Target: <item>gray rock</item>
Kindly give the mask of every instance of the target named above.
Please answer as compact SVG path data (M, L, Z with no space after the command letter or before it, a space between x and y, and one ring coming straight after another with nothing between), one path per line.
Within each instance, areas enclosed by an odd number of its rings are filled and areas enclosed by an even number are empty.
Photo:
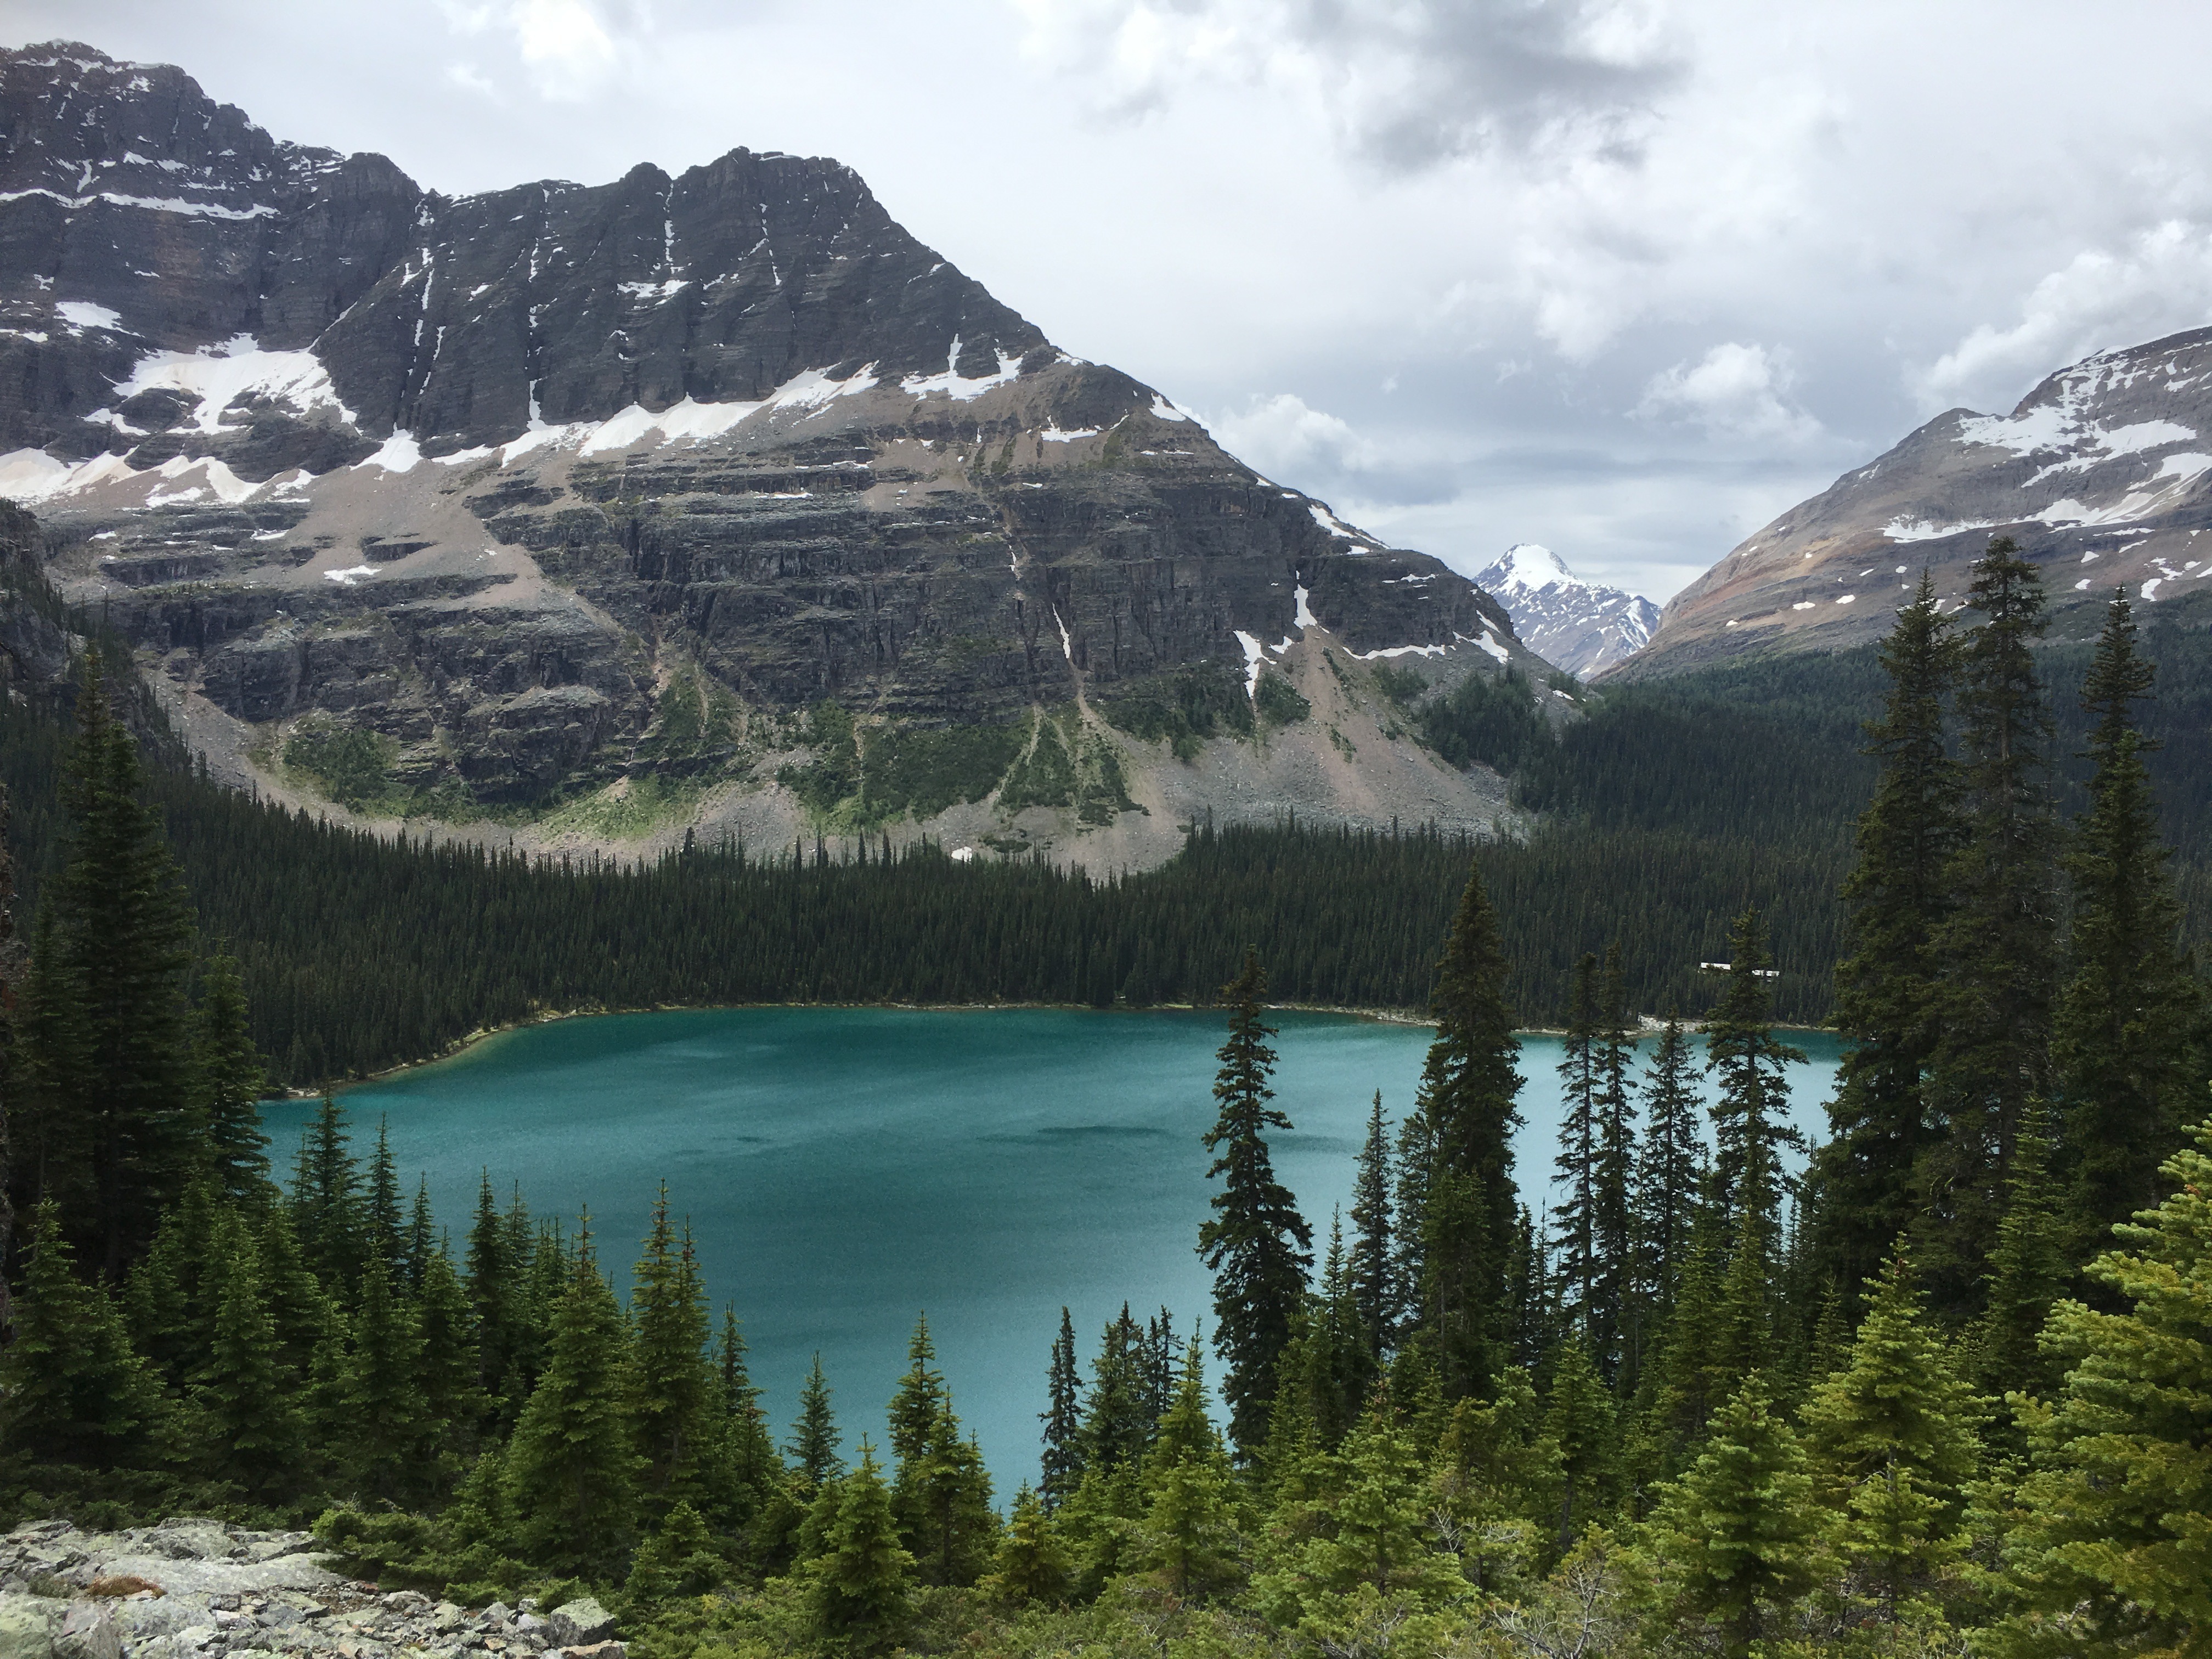
M439 1632L447 1632L459 1628L467 1621L467 1616L464 1609L450 1601L440 1601L431 1611L431 1626Z
M124 1642L113 1609L106 1601L86 1600L71 1603L52 1639L54 1659L122 1659Z
M556 1644L563 1648L595 1645L614 1636L617 1621L594 1597L584 1597L556 1607L550 1617Z
M15 1594L0 1594L0 1659L53 1659L53 1628L59 1621L64 1605L46 1598Z

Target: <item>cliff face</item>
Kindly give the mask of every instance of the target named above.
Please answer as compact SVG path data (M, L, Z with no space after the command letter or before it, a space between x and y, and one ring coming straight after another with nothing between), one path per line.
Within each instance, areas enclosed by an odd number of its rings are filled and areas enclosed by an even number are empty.
M1071 356L893 222L853 172L830 161L738 151L674 178L647 166L601 187L548 182L457 200L422 191L387 161L278 143L173 69L120 64L64 44L0 56L0 492L33 501L62 540L53 573L161 661L196 742L257 787L323 788L292 761L342 738L376 763L354 805L457 817L682 782L701 823L720 800L750 834L917 817L949 792L966 832L1051 836L1218 813L1487 826L1505 808L1498 779L1450 771L1415 749L1362 669L1380 654L1443 683L1529 658L1497 604L1433 558L1384 545L1244 467L1150 386ZM837 789L837 766L934 777L908 808ZM997 730L947 769L929 733ZM1050 785L1002 787L1042 744L1055 754Z
M1968 568L1995 533L2010 535L2043 570L2060 635L2091 633L2115 586L2150 605L2193 593L2212 568L2212 328L2092 356L2047 377L2007 416L1954 409L1929 421L1888 452L1759 530L1671 601L1650 645L1613 672L1626 678L1669 673L1747 651L1836 650L1881 636L1925 568L1952 609L1969 587Z

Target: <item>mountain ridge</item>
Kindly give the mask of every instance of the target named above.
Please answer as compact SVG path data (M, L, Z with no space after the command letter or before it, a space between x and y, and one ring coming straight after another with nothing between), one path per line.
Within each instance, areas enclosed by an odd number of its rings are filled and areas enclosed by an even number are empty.
M1576 576L1557 554L1538 544L1516 544L1472 579L1505 606L1521 638L1542 657L1578 678L1588 680L1642 648L1649 641L1660 617L1660 608L1642 595Z
M0 491L31 501L60 536L50 568L75 603L98 604L151 660L195 744L235 781L328 804L335 744L375 775L346 786L364 813L423 812L450 821L597 801L559 834L726 832L752 839L896 826L1105 861L1158 861L1192 818L1430 822L1481 832L1516 815L1495 773L1447 768L1417 744L1366 666L1383 659L1443 690L1513 663L1543 676L1497 601L1428 555L1391 547L1243 465L1153 387L1070 355L902 228L840 163L739 150L674 176L646 165L604 186L544 182L460 198L422 191L386 160L279 144L184 76L62 45L1 55Z

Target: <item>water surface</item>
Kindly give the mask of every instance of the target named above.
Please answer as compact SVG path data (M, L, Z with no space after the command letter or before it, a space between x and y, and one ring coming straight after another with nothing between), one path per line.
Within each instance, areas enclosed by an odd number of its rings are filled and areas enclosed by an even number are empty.
M1006 1494L1034 1473L1048 1349L1066 1303L1086 1353L1121 1304L1211 1319L1209 1280L1193 1248L1210 1193L1200 1136L1209 1125L1221 1015L1037 1009L942 1011L811 1007L688 1011L568 1020L502 1034L451 1060L351 1091L344 1097L363 1152L384 1118L405 1189L422 1175L458 1249L484 1170L504 1195L517 1181L534 1212L574 1217L588 1206L604 1261L622 1271L635 1259L661 1179L691 1224L714 1305L734 1304L780 1435L814 1352L821 1352L849 1452L864 1431L878 1443L916 1312L926 1308L956 1402ZM1394 1120L1411 1105L1431 1030L1342 1016L1285 1012L1278 1019L1277 1102L1297 1127L1275 1142L1276 1166L1324 1242L1332 1206L1346 1204L1371 1095ZM1551 1173L1558 1118L1558 1038L1523 1036L1520 1182L1532 1203ZM1796 1038L1815 1058L1792 1071L1793 1105L1808 1130L1816 1127L1835 1064L1832 1038ZM275 1152L285 1159L313 1107L292 1102L267 1107Z

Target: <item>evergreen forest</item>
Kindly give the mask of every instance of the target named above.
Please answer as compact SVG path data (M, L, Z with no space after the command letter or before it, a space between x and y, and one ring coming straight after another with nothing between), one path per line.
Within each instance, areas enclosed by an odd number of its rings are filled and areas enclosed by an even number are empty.
M871 851L764 860L692 851L645 872L556 868L348 839L149 769L94 659L64 733L11 746L11 777L51 780L15 827L38 887L6 1034L8 1346L0 1354L0 1510L105 1525L179 1511L309 1523L349 1572L459 1600L600 1595L639 1659L920 1654L2191 1656L2212 1652L2212 1038L2166 826L2190 804L2160 798L2161 676L2117 593L2061 723L2036 569L1999 538L1978 564L1970 610L1946 617L1926 584L1879 651L1857 802L1835 855L1826 969L1775 969L1779 905L1747 882L1716 946L1727 970L1683 981L1634 927L1539 947L1540 846L1504 858L1423 836L1198 834L1184 860L1229 894L1207 916L1221 935L1135 974L1077 924L1152 890ZM839 1408L818 1360L786 1433L763 1419L733 1287L705 1285L667 1189L618 1295L618 1243L483 1186L472 1215L436 1218L330 1097L286 1167L259 1127L271 1018L253 1006L294 933L247 933L246 870L193 844L227 822L277 869L323 871L333 918L348 868L410 919L473 892L475 927L554 927L547 955L473 982L514 996L562 969L562 902L606 894L596 926L629 927L712 890L763 906L805 891L869 938L862 896L902 899L865 972L921 977L914 943L948 881L975 876L1039 960L1073 958L1088 998L1156 999L1209 971L1225 1025L1210 1128L1192 1114L1215 1194L1194 1243L1216 1285L1205 1328L1126 1310L1089 1344L1067 1320L1037 1335L1044 1398L1036 1475L1000 1490L962 1427L925 1318L884 1416ZM1372 1110L1348 1215L1307 1217L1274 1173L1270 999L1314 982L1406 988L1412 979L1436 1029L1417 1098L1401 1122ZM1333 867L1435 889L1340 959L1334 936L1253 927L1263 874ZM1849 1046L1822 1143L1799 1145L1784 1115L1788 1016L1817 981ZM1527 1006L1564 1026L1565 1112L1553 1171L1513 1166ZM404 1000L349 1041L436 1041L471 982L457 922L440 1002ZM749 963L836 973L818 934ZM637 984L682 987L636 933ZM1565 744L1544 786L1572 795L1577 757ZM794 984L879 995L861 971ZM1623 702L1657 728L1681 714L1658 697Z

